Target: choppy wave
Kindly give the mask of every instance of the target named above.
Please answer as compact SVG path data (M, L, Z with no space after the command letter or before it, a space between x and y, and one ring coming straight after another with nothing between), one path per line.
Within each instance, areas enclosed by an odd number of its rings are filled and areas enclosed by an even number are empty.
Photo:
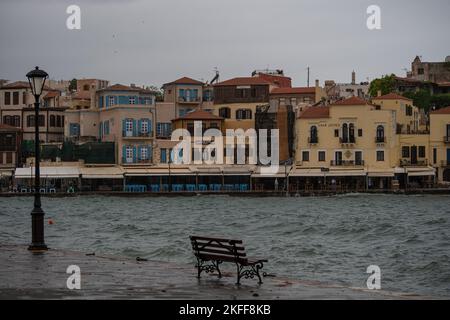
M53 225L46 224L46 241L52 247L120 255L134 258L138 256L150 259L187 263L191 263L193 258L188 238L191 234L218 236L243 239L250 255L268 258L267 272L310 280L318 280L358 287L363 286L367 278L366 267L376 263L381 269L383 290L395 290L450 297L450 221L449 217L450 197L435 195L418 196L359 194L325 197L255 198L219 196L183 197L140 197L132 198L91 196L60 199L56 198L43 198L43 208L53 220ZM0 198L0 241L6 243L28 243L30 234L32 198Z

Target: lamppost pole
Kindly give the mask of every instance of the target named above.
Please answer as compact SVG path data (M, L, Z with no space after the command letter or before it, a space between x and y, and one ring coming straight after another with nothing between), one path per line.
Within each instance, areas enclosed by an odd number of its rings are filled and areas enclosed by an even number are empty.
M39 101L44 87L45 81L48 76L46 72L37 68L27 74L31 89L35 99L35 120L35 178L34 207L31 213L32 219L32 242L28 248L29 250L36 251L44 251L48 249L45 243L44 236L44 216L45 214L41 207L40 182L40 150L39 127L39 109L40 103Z

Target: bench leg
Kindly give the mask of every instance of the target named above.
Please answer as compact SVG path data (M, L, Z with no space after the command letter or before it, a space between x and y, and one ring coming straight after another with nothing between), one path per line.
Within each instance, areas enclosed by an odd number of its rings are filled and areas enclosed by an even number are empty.
M248 270L242 270L246 267L236 263L237 269L237 285L240 285L240 279L243 277L247 279L249 278L253 279L255 276L258 277L258 284L263 284L262 279L259 271L263 268L263 262L259 262L255 264L250 266L251 267L246 269Z
M222 276L219 266L222 262L223 261L211 261L211 265L204 265L205 261L202 260L197 258L197 265L196 265L198 273L197 278L199 278L200 279L202 271L206 271L206 273L212 273L215 271L219 272L218 273L218 277L221 278Z

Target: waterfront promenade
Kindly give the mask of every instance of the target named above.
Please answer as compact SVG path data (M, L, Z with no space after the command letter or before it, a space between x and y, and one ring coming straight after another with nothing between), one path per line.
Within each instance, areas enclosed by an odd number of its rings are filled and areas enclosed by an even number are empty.
M388 299L427 299L428 297L405 293L390 292L381 290L376 291L360 288L350 288L324 283L303 281L299 279L290 279L277 275L264 278L264 284L258 285L255 280L245 279L241 286L236 286L233 265L226 267L223 278L219 279L212 275L204 275L200 281L195 277L196 271L193 264L181 264L153 261L137 261L129 258L101 255L88 255L82 252L52 249L42 254L33 254L28 251L26 244L18 245L0 244L0 299L195 299ZM69 265L78 265L81 270L81 290L68 290L65 283L70 275L65 271Z

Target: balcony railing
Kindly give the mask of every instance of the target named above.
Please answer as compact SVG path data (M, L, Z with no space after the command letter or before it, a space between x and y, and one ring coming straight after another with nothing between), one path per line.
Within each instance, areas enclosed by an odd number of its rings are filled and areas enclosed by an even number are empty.
M317 144L318 142L318 137L308 137L308 143L313 144Z
M139 132L135 133L126 131L127 132L123 132L122 135L123 138L150 138L152 137L152 133L150 132Z
M382 136L384 137L375 137L375 143L385 143L386 141L386 137Z
M183 103L196 103L200 102L200 97L178 97L178 102Z
M343 144L355 143L356 141L355 137L351 136L353 137L342 138L341 136L339 139L340 143Z
M330 163L331 166L364 166L364 160L334 160L330 161Z
M122 164L126 165L127 164L148 164L152 162L152 160L150 159L135 159L135 160L128 158L122 157Z
M408 166L427 166L428 164L428 159L413 161L412 161L409 159L400 159L400 165L401 167Z
M450 143L450 136L444 136L443 139L444 143Z

